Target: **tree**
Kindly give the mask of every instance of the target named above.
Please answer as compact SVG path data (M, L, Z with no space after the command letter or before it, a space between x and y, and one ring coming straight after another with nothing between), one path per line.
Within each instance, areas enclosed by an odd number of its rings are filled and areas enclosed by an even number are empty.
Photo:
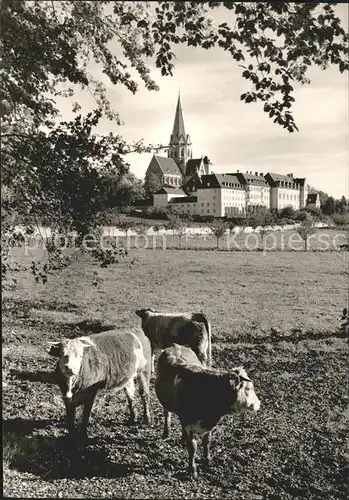
M253 213L247 216L246 221L246 225L251 227L255 230L258 227L264 225L265 215L264 213L260 212L255 212L257 213Z
M150 197L151 196L160 189L161 189L162 185L157 175L152 172L148 172L146 175L144 183L144 189L146 196Z
M100 193L102 206L104 210L116 208L125 208L133 204L138 200L143 199L145 194L142 182L136 178L134 174L130 172L122 173L115 168L110 170L104 171L101 174L102 185Z
M294 208L290 205L288 205L280 210L279 214L278 214L280 218L284 218L293 219L295 218L296 212Z
M265 247L266 239L267 235L270 234L270 231L266 229L262 228L261 229L259 232L260 236L261 236L262 244L262 248L265 252L266 249Z
M181 250L182 246L182 239L185 234L186 234L188 226L188 221L183 220L177 212L173 212L175 213L168 214L168 221L164 224L164 228L167 229L172 230L173 234L173 235L177 234L179 239L179 247Z
M308 237L315 233L315 230L309 222L302 222L300 228L299 226L296 230L301 237L304 241L304 250L307 251L308 247Z
M100 191L104 188L102 171L115 169L122 176L130 169L124 158L130 152L153 151L140 141L129 145L119 135L97 136L94 128L105 117L121 125L120 115L110 105L105 84L90 73L91 63L114 84L123 84L133 93L137 92L139 78L148 90L158 90L146 62L154 62L164 76L173 74L174 46L181 44L208 49L218 47L228 52L234 61L242 67L242 76L251 86L239 97L246 103L259 101L264 104L263 109L274 122L292 132L297 129L292 115L293 83L307 83L307 69L314 64L323 68L331 64L342 72L348 70L347 49L348 36L343 29L332 5L305 3L183 2L157 2L154 13L146 2L92 1L77 2L72 0L49 2L38 0L3 0L0 7L2 48L4 55L0 74L1 90L0 100L2 172L2 183L14 193L13 201L1 203L9 219L18 211L25 226L38 225L44 220L66 234L76 230L80 236L103 222L103 207L100 202ZM76 89L91 92L96 102L96 109L87 116L79 116L80 104L77 100ZM72 111L76 117L69 122L62 121L57 100L63 98L72 99ZM231 13L232 23L215 24L213 18L217 8ZM14 227L13 223L2 234L2 250L6 252ZM103 256L102 250L95 255Z
M322 212L327 215L332 215L334 214L336 209L335 204L334 198L331 195L326 201L322 207Z
M217 249L219 249L219 241L224 235L227 229L229 229L229 224L225 221L221 219L215 219L211 222L208 222L207 224L212 234L216 237Z

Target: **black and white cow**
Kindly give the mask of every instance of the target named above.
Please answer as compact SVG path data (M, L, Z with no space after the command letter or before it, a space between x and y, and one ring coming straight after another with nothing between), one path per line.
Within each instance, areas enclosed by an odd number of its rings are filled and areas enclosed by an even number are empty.
M152 372L154 372L154 365L155 353L168 347L175 343L188 346L196 353L200 361L206 366L211 366L212 362L211 345L211 326L205 314L201 313L169 313L157 311L149 308L137 310L136 313L141 319L141 324L145 335L149 338L152 349Z
M169 437L171 412L179 417L182 427L182 437L186 442L189 454L189 471L196 477L195 457L197 446L197 437L202 436L204 450L204 457L207 464L210 459L210 449L211 431L215 428L222 416L250 409L256 412L260 407L260 402L254 390L253 384L243 367L234 368L229 371L220 371L204 368L194 352L187 347L174 344L162 352L158 358L155 386L157 396L164 409L165 419L163 437Z
M65 339L59 342L51 342L50 355L58 358L55 374L59 386L61 390L66 410L68 432L72 433L75 429L76 408L83 404L83 410L80 431L86 433L90 414L98 389L114 389L115 391L124 390L127 398L131 415L131 421L136 419L136 412L134 407L135 379L138 383L139 390L143 403L145 423L149 423L150 419L149 400L149 385L151 366L151 347L149 341L141 329L131 330L112 330L73 339Z

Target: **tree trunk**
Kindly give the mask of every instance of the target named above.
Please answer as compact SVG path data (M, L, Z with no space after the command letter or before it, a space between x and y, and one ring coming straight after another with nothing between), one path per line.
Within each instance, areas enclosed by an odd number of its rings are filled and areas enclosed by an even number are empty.
M304 241L305 243L305 251L309 250L308 249L308 238L306 237Z

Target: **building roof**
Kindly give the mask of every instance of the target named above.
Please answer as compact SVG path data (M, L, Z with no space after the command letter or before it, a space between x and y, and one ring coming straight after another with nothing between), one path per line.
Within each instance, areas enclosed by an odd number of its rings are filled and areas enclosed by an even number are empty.
M169 203L178 203L176 204L183 203L193 203L197 202L197 197L195 196L187 196L183 197L171 198L169 201Z
M313 204L315 204L319 195L318 193L309 193L307 197L307 204L315 203Z
M154 155L154 157L158 163L161 169L164 174L176 175L180 176L182 175L180 170L173 158L162 157L157 155Z
M197 170L199 170L201 163L204 160L201 158L198 158L194 159L190 159L187 161L186 170L186 175L188 176L190 175L191 176L195 174Z
M295 178L294 179L293 174L290 174L286 175L282 174L270 173L268 172L265 176L266 179L270 186L274 187L279 186L280 183L283 182L295 184L300 184L301 179ZM304 178L303 183L305 180Z
M155 195L162 194L170 194L186 196L186 194L183 190L179 188L165 187L164 186L156 192L154 193Z
M241 183L246 185L248 184L263 185L268 186L268 183L264 177L264 175L262 174L254 173L256 174L245 172L247 173L238 172L233 174L231 174L237 176Z
M239 189L243 189L243 186L237 176L233 174L211 174L209 175L205 175L201 176L201 185L197 187L203 189L208 188L224 188Z

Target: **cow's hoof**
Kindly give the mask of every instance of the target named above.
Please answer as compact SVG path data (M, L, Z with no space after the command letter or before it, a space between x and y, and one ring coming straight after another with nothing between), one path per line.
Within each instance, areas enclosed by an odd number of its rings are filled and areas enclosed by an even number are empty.
M189 474L191 478L191 479L196 480L197 478L198 477L196 468L194 468L190 467L189 470Z
M131 416L127 419L126 424L129 426L133 426L137 424L137 417L135 416Z
M148 415L147 414L144 418L144 424L148 426L150 426L152 424L152 420L150 416Z
M211 465L211 457L206 457L205 459L204 457L203 465L205 468L209 468Z

